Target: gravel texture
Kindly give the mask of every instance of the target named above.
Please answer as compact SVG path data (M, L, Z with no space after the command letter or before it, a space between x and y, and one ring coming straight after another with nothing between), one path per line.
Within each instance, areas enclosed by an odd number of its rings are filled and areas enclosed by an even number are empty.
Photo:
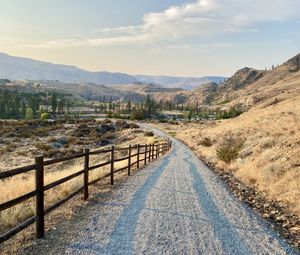
M173 147L171 151L125 181L117 183L110 194L100 194L91 201L91 207L84 217L79 217L76 222L72 222L72 226L65 225L58 228L57 233L50 234L46 240L38 243L35 247L27 251L31 254L161 254L271 254L298 254L285 241L269 228L268 223L260 218L256 213L233 197L224 184L184 145L173 138ZM160 131L151 129L162 136Z

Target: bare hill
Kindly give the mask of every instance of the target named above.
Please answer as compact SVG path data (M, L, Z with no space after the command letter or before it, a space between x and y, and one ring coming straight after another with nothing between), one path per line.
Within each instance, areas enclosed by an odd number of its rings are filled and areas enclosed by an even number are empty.
M92 72L84 70L74 66L67 65L55 64L26 58L11 56L0 52L0 78L6 78L16 80L28 79L31 80L58 80L62 82L71 83L87 82L91 82L99 84L117 84L132 83L136 81L135 77L125 74L121 73L99 72Z

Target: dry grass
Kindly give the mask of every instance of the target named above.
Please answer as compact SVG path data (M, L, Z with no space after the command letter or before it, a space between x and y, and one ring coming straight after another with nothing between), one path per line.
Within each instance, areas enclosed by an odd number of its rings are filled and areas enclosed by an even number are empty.
M34 173L29 173L27 174L19 175L0 182L0 204L7 201L29 192L35 189L34 177ZM0 212L0 233L12 227L30 217L34 215L35 211L35 203L33 198L9 209ZM81 158L45 167L45 185L77 172L83 169L83 159ZM83 186L83 177L81 176L56 187L46 192L45 199L45 204L46 208L70 194L76 190ZM117 145L121 147L126 147L130 144L142 144L159 142L161 138L153 137L146 137L143 132L131 132L134 130L128 129L118 133L120 144ZM89 177L90 181L98 178L110 172L110 166L105 166L105 167L91 171ZM110 154L108 153L90 157L90 166L102 163L110 160ZM119 169L128 165L128 160L125 160L115 163L115 169ZM127 156L127 151L116 151L116 158L121 158ZM134 157L131 162L136 162L136 157ZM133 149L132 154L137 153Z
M290 210L300 216L300 107L300 96L298 96L267 107L256 107L234 119L202 123L188 123L179 125L159 124L160 127L164 128L169 132L175 133L176 137L184 141L202 157L207 161L213 163L218 167L226 171L232 171L236 177L248 184L255 186L271 199L279 200L287 204ZM244 137L245 141L238 155L236 160L228 164L218 159L216 151L223 137L227 132L231 132L235 137ZM203 138L209 138L212 142L212 146L208 147L202 144Z

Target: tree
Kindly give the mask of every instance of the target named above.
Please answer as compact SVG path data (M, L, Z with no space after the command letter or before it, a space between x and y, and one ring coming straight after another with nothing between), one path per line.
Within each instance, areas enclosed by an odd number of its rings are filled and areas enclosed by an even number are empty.
M2 100L0 103L0 118L6 118L6 109L5 104Z
M58 103L57 101L57 97L55 93L52 93L50 101L51 101L51 107L52 113L54 113L55 115L57 108Z
M130 100L129 100L126 107L127 112L130 114L132 110L132 105Z
M58 101L58 106L57 109L58 107L58 112L59 114L63 114L64 110L64 99L60 99L62 100Z
M144 120L145 118L145 113L142 111L144 110L136 109L132 111L130 115L130 119L133 120Z
M30 120L34 119L34 117L33 110L31 108L27 108L26 111L25 118L26 120Z

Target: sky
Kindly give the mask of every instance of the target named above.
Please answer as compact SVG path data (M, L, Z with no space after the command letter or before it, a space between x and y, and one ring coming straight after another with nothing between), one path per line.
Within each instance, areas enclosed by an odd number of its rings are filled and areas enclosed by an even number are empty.
M20 56L62 64L74 65L87 70L121 72L132 74L187 76L222 75L229 76L239 69L248 66L263 69L281 63L300 52L300 0L115 0L0 0L0 51L15 56Z

